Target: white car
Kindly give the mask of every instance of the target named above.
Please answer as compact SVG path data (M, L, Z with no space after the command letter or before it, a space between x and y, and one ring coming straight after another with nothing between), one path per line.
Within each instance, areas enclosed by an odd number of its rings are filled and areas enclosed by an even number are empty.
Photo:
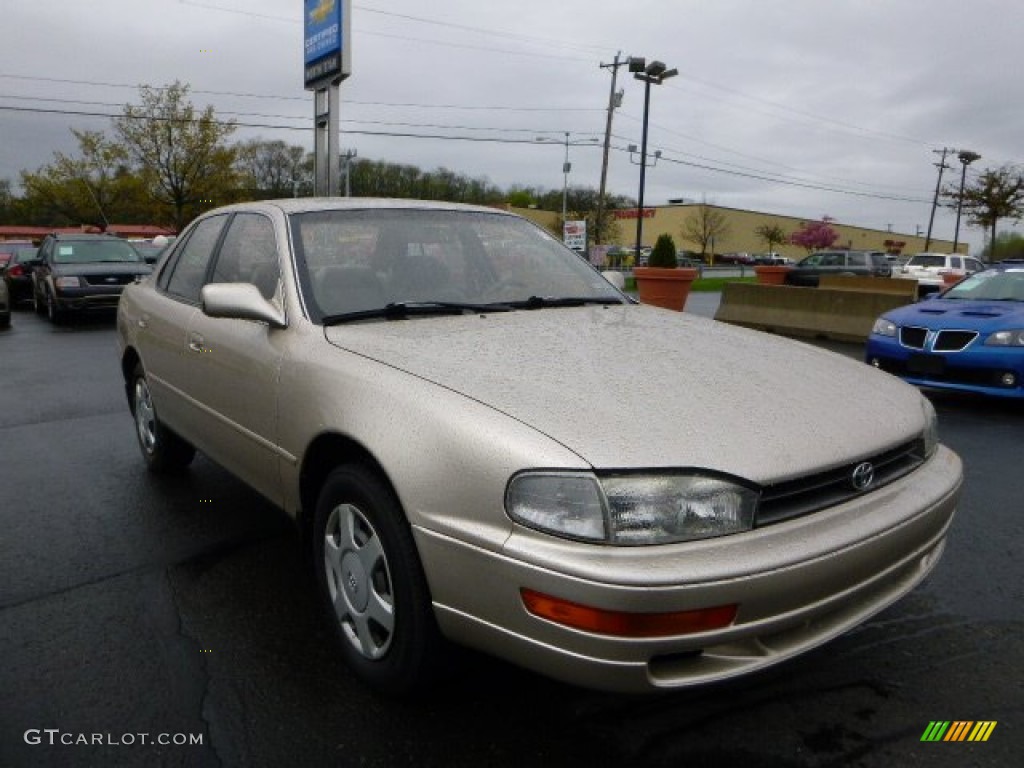
M953 274L963 277L985 269L985 265L975 258L958 254L926 253L914 254L903 267L895 271L893 277L918 280L919 294L931 293L941 289L944 284L944 275Z

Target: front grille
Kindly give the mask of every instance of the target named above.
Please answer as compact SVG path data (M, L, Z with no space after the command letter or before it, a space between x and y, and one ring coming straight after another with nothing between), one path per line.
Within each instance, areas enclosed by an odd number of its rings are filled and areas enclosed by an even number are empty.
M924 372L917 370L910 370L907 361L884 358L879 358L879 368L888 373L901 377L909 378L926 383L961 385L985 387L995 387L1003 389L1013 389L1016 385L1009 387L1001 381L1007 370L976 367L964 368L945 364L940 371Z
M867 492L873 491L911 472L924 462L924 445L922 440L914 440L880 454L827 471L767 486L763 489L757 515L756 527L760 527L791 519L836 505ZM872 463L874 470L874 482L864 491L857 491L852 484L854 470L865 461Z
M108 274L106 275L86 275L83 278L88 285L96 287L109 287L124 286L131 283L135 280L136 276L132 274Z
M916 327L902 327L900 330L900 341L903 346L916 349L923 349L927 334L927 329Z
M951 352L957 352L962 350L970 344L974 339L978 337L978 333L974 331L957 331L948 330L939 332L933 347L934 351Z

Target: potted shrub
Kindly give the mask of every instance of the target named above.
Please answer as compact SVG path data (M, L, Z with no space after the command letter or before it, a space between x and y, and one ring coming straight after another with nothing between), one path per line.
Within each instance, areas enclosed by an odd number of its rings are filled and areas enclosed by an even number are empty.
M646 267L635 267L634 271L640 302L678 311L683 311L693 281L697 278L698 270L693 268L678 268L675 243L670 235L662 234L658 238L650 256Z

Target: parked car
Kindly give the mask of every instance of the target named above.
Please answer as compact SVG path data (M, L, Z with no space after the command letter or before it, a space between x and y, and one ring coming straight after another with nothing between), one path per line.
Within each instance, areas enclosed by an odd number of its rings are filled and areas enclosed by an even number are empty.
M921 253L911 256L903 266L893 272L896 278L917 280L919 287L919 295L923 295L941 290L944 285L944 275L951 274L963 276L970 275L985 269L985 265L980 260L959 254Z
M162 237L161 240L129 240L131 244L142 257L147 264L156 264L169 242L167 237Z
M0 281L0 328L5 328L9 326L11 322L11 312L12 304L9 295L7 286L5 282Z
M733 252L731 253L725 253L718 255L717 260L718 264L728 264L751 265L755 263L754 257L750 254L745 252Z
M553 677L596 688L642 692L704 683L761 669L820 645L890 605L937 565L958 499L962 470L958 457L937 441L935 411L914 388L859 363L776 337L634 303L549 233L514 214L485 207L397 200L308 198L243 204L212 210L190 224L150 278L126 287L117 313L121 368L143 460L152 471L181 471L198 449L293 516L306 537L325 614L336 630L339 652L361 678L382 690L405 693L435 676L442 639L469 645ZM837 409L835 392L858 392ZM765 390L788 393L765 402Z
M115 309L124 286L150 273L151 268L127 241L110 235L76 234L51 234L45 238L39 248L38 263L33 269L32 280L33 301L37 312L45 311L52 322L59 323L71 312L87 312Z
M22 246L13 250L10 261L0 272L7 287L12 306L16 306L19 302L32 299L32 270L36 261L38 249L33 246Z
M820 277L824 275L891 277L891 268L884 252L878 251L843 250L824 250L813 253L797 263L786 276L786 283L790 285L810 287L818 286Z
M32 242L28 240L0 240L0 270L4 269L11 260L16 250L23 247L32 246Z
M767 253L755 254L752 261L755 265L778 266L788 265L792 263L792 260L777 253L773 252Z
M972 275L945 292L911 305L885 313L875 323L866 347L866 362L918 386L966 391L1000 397L1024 398L1024 262L1008 261Z

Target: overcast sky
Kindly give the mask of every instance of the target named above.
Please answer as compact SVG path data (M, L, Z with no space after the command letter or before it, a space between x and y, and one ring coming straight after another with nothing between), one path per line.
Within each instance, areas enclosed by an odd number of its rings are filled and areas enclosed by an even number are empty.
M646 203L658 204L677 197L807 218L829 215L844 223L910 234L926 229L937 175L935 149L970 149L982 155L967 174L1022 161L1024 87L1019 50L1024 23L1024 3L1015 0L697 0L606 2L602 0L521 0L505 3L459 0L355 0L352 12L353 75L341 85L342 146L364 157L412 164L428 170L444 167L506 187L516 183L561 190L565 132L570 132L571 185L599 186L601 150L611 79L609 65L617 53L661 60L680 73L651 92L649 149L663 154L647 175ZM0 47L0 178L12 178L76 147L68 129L109 130L109 119L68 112L113 114L137 96L137 84L164 85L178 79L191 85L193 102L239 121L238 140L257 136L312 147L312 94L303 90L302 1L294 0L3 0L3 41ZM640 143L644 86L621 68L617 85L625 91L622 107L615 112L608 186L610 193L637 196L639 172L625 147ZM955 213L939 209L933 235L952 240ZM980 248L981 232L962 228L961 238ZM944 180L959 181L960 166L954 154Z

